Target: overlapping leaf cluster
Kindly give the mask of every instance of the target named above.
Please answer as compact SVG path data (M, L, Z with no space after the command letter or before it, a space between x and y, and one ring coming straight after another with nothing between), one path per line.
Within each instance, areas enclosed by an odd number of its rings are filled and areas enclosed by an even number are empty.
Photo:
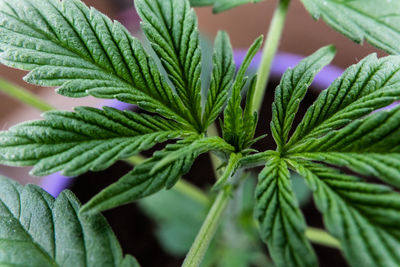
M400 187L400 107L381 109L400 100L400 56L390 56L379 59L373 54L349 68L310 106L298 127L292 130L292 125L300 104L316 74L332 60L336 50L331 46L322 48L293 68L286 71L276 91L272 111L271 133L277 144L277 150L251 154L257 118L253 105L256 76L250 80L244 111L241 104L246 81L245 73L253 57L261 46L262 37L254 42L236 76L229 36L224 32L219 32L215 41L211 79L206 99L202 100L201 69L202 58L196 17L188 0L135 0L136 7L143 21L142 28L157 58L150 57L137 38L131 36L123 26L77 0L0 0L0 61L5 65L29 71L24 80L38 85L57 86L60 94L71 97L93 96L99 98L115 99L136 105L151 115L107 108L100 109L81 107L72 112L54 111L45 113L43 120L20 124L0 133L0 163L16 166L34 166L33 175L44 175L60 171L67 175L78 175L90 170L97 171L108 167L116 161L129 157L172 139L179 141L169 144L99 194L83 207L83 212L94 213L133 201L174 185L181 176L188 172L195 159L202 153L215 150L227 161L227 172L217 185L221 188L240 166L245 167L263 162L266 166L260 174L257 188L255 213L260 223L261 233L277 266L317 266L316 256L304 234L306 224L294 194L290 178L290 170L303 176L314 193L315 202L322 213L327 229L340 240L343 252L352 266L400 266L400 233L397 225L400 218L400 195L389 186L367 183L364 179L376 177L393 186ZM12 265L25 264L14 252L23 248L26 252L43 256L35 259L45 266L54 266L66 260L62 252L71 249L85 252L72 260L94 266L90 261L95 258L114 266L136 266L132 258L123 259L115 240L101 216L76 214L80 206L69 192L63 193L56 201L34 186L22 187L1 178L2 199L0 204L4 221L4 249L10 249L2 262ZM332 26L360 43L364 37L373 44L392 53L398 52L398 32L392 22L398 19L397 15L391 16L386 9L372 12L373 1L367 1L362 9L358 1L302 0L315 19L321 16ZM222 124L223 138L206 136L206 130L225 109ZM191 4L214 5L217 11L250 1L196 1ZM38 235L33 227L41 227L70 241L62 244L46 235ZM84 242L103 242L110 252L99 251ZM339 20L335 15L336 9L341 11L345 19ZM57 215L73 222L64 225ZM76 233L79 225L81 237L69 233Z
M362 181L367 177L375 177L399 188L400 156L400 106L382 109L400 99L400 56L390 56L379 59L375 55L371 55L349 68L327 89L323 91L307 111L301 122L290 137L292 123L301 101L318 70L330 62L334 54L333 47L326 47L319 50L292 69L286 71L275 93L271 130L278 147L277 152L248 157L256 162L263 156L266 161L266 167L260 174L256 194L257 200L256 215L261 224L261 234L268 244L273 258L278 266L317 266L317 261L309 243L304 236L305 222L292 191L289 170L296 172L303 176L312 190L316 204L323 216L326 227L341 243L343 252L351 266L398 266L400 262L400 232L397 224L400 214L400 194L389 187Z
M211 84L202 108L201 75L201 54L196 16L188 1L173 0L163 1L144 0L134 1L142 20L142 28L158 58L150 57L138 39L134 37L120 24L112 21L94 8L89 8L78 0L24 0L20 1L0 0L0 61L8 66L30 71L25 81L44 86L59 86L56 92L69 97L93 96L99 98L113 98L135 105L153 114L149 115L127 111L120 111L110 108L98 109L78 106L73 112L53 111L45 113L43 120L24 123L0 133L0 163L16 166L35 166L31 173L35 175L46 175L60 171L65 175L74 176L89 171L98 171L108 167L118 160L125 159L171 139L182 139L178 143L169 145L129 173L86 205L97 210L116 206L153 193L165 187L172 187L180 177L188 171L198 155L213 149L226 154L236 149L237 144L217 137L207 139L206 130L221 112L226 103L235 73L235 66L229 39L226 33L220 32L216 39ZM245 68L240 76L241 87Z

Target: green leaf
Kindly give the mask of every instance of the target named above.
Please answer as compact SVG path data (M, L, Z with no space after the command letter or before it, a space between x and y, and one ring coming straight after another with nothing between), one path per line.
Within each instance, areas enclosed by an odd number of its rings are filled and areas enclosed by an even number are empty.
M358 43L362 43L364 39L374 46L392 54L396 54L400 53L400 29L398 26L400 22L400 13L396 11L400 10L400 2L388 0L380 2L376 0L301 0L306 8L316 21L321 18L330 26L350 39Z
M167 155L156 164L151 171L151 174L155 173L159 171L172 163L180 158L196 153L200 154L205 153L209 151L215 150L215 151L228 153L234 151L234 147L227 143L222 138L218 137L207 137L196 140L190 144L183 147L182 148L172 152Z
M253 3L257 3L265 0L215 0L213 11L215 13L219 13L233 8L244 4Z
M301 266L314 266L318 265L315 255L310 244L307 240L304 234L305 232L306 224L292 189L292 185L290 179L290 174L286 163L278 157L272 157L267 163L265 167L259 176L259 181L256 190L256 198L255 215L260 223L261 235L264 241L266 241L272 258L277 266L287 267L290 266L296 267Z
M374 54L360 61L359 63L348 68L341 77L334 81L330 87L322 92L314 103L307 111L302 121L297 128L287 146L290 147L296 147L309 139L322 136L336 129L340 129L355 120L365 116L400 99L400 57L394 56L385 57L378 60Z
M219 31L216 38L214 46L213 66L211 82L203 119L205 127L207 127L217 118L226 102L229 90L232 84L233 78L235 74L235 64L233 60L233 53L228 34L223 31Z
M293 157L306 158L318 161L323 160L329 163L347 167L362 174L375 176L387 182L400 187L400 106L389 110L383 110L359 120L354 121L347 126L339 130L333 131L320 138L314 138L307 141L301 146L297 147L296 153L290 155Z
M379 153L367 153L345 152L304 152L306 153L293 154L292 158L321 162L325 162L334 165L348 168L357 173L367 176L372 176L381 179L390 184L400 187L400 153L387 153L383 154Z
M262 35L259 38L255 40L251 47L250 47L238 72L235 79L232 90L232 93L228 101L228 103L224 111L224 115L223 134L225 140L229 143L236 147L238 151L242 150L245 142L244 136L247 136L244 130L243 111L241 105L241 92L247 81L247 77L245 77L245 73L249 66L253 58L258 51L261 46L263 39Z
M340 240L343 252L351 266L379 267L400 266L400 231L398 225L400 218L400 195L384 185L370 184L362 182L356 177L343 174L334 169L317 164L291 162L297 171L307 180L314 192L314 198L318 209L322 212L325 224L329 232Z
M159 169L153 173L151 172L157 163L169 154L191 145L196 139L196 137L190 137L180 141L175 144L168 144L165 149L155 152L152 158L149 159L137 166L130 172L92 198L89 202L82 207L82 212L87 212L92 213L99 212L132 202L136 200L150 195L160 190L165 187L169 189L174 186L181 176L187 173L190 169L195 159L202 153L207 152L201 149L193 151L189 154L185 152L181 157L177 158L162 169Z
M197 26L197 18L188 0L137 0L135 3L136 9L143 21L141 25L143 30L155 51L162 60L161 61L165 69L179 96L182 100L187 109L191 111L197 125L196 129L203 130L201 123L202 110L201 105L201 53L199 37L199 32Z
M295 67L293 69L289 68L284 74L279 85L275 91L275 98L272 107L272 115L271 130L279 151L283 151L289 135L293 122L301 101L305 95L316 74L325 66L331 62L335 54L336 49L332 46L327 46L320 49L310 56L304 59Z
M115 98L125 102L139 105L143 109L158 113L192 127L194 119L190 112L161 76L154 60L148 56L139 41L131 36L127 30L118 22L114 22L95 9L86 7L80 0L65 0L61 1L49 0L0 0L0 8L0 61L5 65L25 70L32 71L24 78L28 82L43 86L62 86L57 91L63 95L73 97L80 97L91 95L100 98Z
M244 4L252 3L256 3L264 1L265 0L191 0L190 2L192 6L202 6L213 5L213 12L215 13L219 13L233 8Z
M133 257L128 256L123 260L122 251L114 234L103 216L99 215L88 216L79 214L80 204L71 191L63 191L56 200L43 190L35 185L22 186L11 180L0 176L0 261L2 266L21 266L30 267L63 266L67 267L74 266L101 266L140 267Z
M157 117L135 113L128 111L119 111L115 109L106 107L102 110L88 107L77 107L74 112L58 111L52 111L44 113L44 120L23 123L13 127L8 131L0 132L0 163L16 166L35 166L31 173L35 175L46 175L59 171L68 176L75 176L90 170L95 171L106 169L118 160L125 159L168 139L182 137L189 133L173 122Z

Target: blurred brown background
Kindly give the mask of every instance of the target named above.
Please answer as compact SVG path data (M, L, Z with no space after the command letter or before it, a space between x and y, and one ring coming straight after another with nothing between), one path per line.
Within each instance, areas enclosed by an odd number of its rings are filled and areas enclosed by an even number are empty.
M287 22L280 47L280 51L295 53L302 55L308 55L322 46L329 44L334 44L338 50L334 63L338 66L344 68L356 62L368 54L377 50L367 44L361 46L350 41L327 26L321 21L315 22L303 7L299 0L293 0L289 12ZM217 15L213 15L210 8L196 8L199 19L199 25L202 32L213 38L218 30L222 29L229 32L234 48L247 48L258 35L266 33L273 12L278 0L267 0L257 4L249 4ZM96 105L100 101L92 98L70 99L59 96L51 89L28 85L22 81L23 72L0 66L0 76L27 88L45 99L56 107L69 110L72 106L83 105ZM0 125L3 130L18 122L39 117L39 112L21 104L0 93ZM129 0L84 0L88 5L93 6L115 19L126 20L127 10L133 8L133 3ZM0 166L0 174L16 178L23 182L36 182L39 180L30 178L27 173L30 168L13 168Z

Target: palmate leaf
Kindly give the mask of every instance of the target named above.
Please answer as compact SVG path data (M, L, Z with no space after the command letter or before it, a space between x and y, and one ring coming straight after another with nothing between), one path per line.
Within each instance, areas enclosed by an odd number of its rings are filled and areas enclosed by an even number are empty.
M32 71L24 78L28 82L44 86L62 86L57 90L60 94L72 97L81 97L89 95L101 98L115 98L128 103L137 104L144 109L152 112L156 112L192 127L196 122L190 111L168 85L166 81L161 76L154 60L148 56L139 41L131 36L125 28L118 22L113 22L95 9L86 7L80 0L0 0L0 61L5 65L25 70Z
M386 110L378 112L363 119L357 120L342 129L331 132L320 138L316 139L311 139L296 149L297 153L292 154L291 157L305 158L318 161L322 160L329 163L347 167L355 171L365 175L372 175L400 188L400 106L390 110Z
M88 203L83 206L82 211L91 213L98 212L113 208L125 204L130 203L138 199L143 198L156 192L165 187L168 189L174 186L181 176L187 173L190 169L195 159L201 154L213 149L221 149L221 143L216 141L210 137L210 144L204 144L207 148L196 145L196 141L203 140L199 137L193 136L180 141L175 144L168 144L165 149L155 152L152 158L149 159L137 166L130 172L92 198ZM172 161L163 162L162 169L157 166L164 158L168 158L169 154L174 156ZM212 144L216 144L214 147Z
M400 99L400 57L392 56L377 59L375 54L372 54L359 62L359 63L348 68L341 77L335 80L328 89L323 91L311 107L307 111L302 121L289 141L288 146L295 147L310 138L322 136L330 131L341 128L353 121L371 113Z
M179 96L182 100L187 109L191 111L197 125L197 129L202 130L201 121L202 110L201 107L201 83L200 79L201 73L201 53L199 37L199 32L197 26L197 18L188 0L135 0L136 9L143 20L141 24L143 30L150 42L153 48L160 58L163 65Z
M304 97L308 89L316 74L325 66L331 62L335 54L336 49L332 46L328 46L318 50L312 55L304 59L293 69L289 68L284 74L279 85L275 91L275 98L272 107L272 114L271 131L276 143L277 143L279 151L283 151L295 116L298 110L300 102Z
M245 77L245 73L247 70L253 58L261 46L263 38L261 35L258 39L256 39L249 49L246 55L242 64L239 69L232 87L232 93L229 99L226 107L224 111L224 115L223 134L225 140L230 144L236 147L238 151L242 150L247 142L247 138L249 130L253 130L253 126L251 129L248 129L249 124L244 124L243 114L243 110L241 106L241 92L247 81L247 77ZM249 92L251 96L255 86L255 79L253 79Z
M325 224L330 233L340 240L343 252L351 266L382 267L400 266L400 231L398 224L400 217L400 195L386 186L366 183L355 177L343 174L336 170L317 164L292 162L291 163L300 174L304 176L314 192L314 198L318 208L322 212Z
M235 64L233 60L233 53L228 34L221 30L217 35L214 46L213 65L211 83L207 98L203 120L206 127L210 125L217 117L220 113L227 100L229 90L232 84L235 73Z
M189 134L176 123L157 117L139 114L128 111L119 111L115 109L106 107L102 110L86 107L77 107L74 112L51 111L44 114L44 120L23 123L13 127L8 131L0 132L0 163L16 166L35 166L31 173L35 175L46 175L59 171L68 176L75 176L90 170L95 171L106 169L118 160L125 159L141 151L146 150L158 143L173 138L182 137Z
M129 255L123 259L122 251L114 234L103 216L99 215L79 215L80 204L71 191L63 191L57 199L55 199L39 187L32 185L23 186L11 180L0 176L0 265L5 266L48 267L62 266L66 267L75 266L81 266L140 267L135 259Z
M288 153L294 157L327 162L335 165L347 167L363 175L374 176L396 186L400 187L400 171L399 167L400 141L399 134L397 130L399 113L397 108L387 111L382 111L372 114L370 113L400 99L400 58L393 56L377 59L375 55L371 55L349 69L326 90L322 92L316 101L309 109L288 144Z
M265 0L191 0L190 3L194 6L204 6L213 5L213 12L215 13L219 13L233 8L244 4L253 3L257 3Z
M259 176L259 181L256 190L256 198L255 215L260 223L260 229L263 240L267 242L272 258L277 266L287 267L310 266L317 266L317 261L315 255L311 247L304 234L306 225L302 214L298 206L297 200L293 192L290 179L290 175L286 162L278 157L273 156L268 161L264 169Z
M365 38L371 44L392 54L398 54L400 51L400 30L398 26L400 22L400 15L398 11L400 8L400 1L355 0L301 0L314 19L322 18L326 23L339 32L356 42L361 44Z

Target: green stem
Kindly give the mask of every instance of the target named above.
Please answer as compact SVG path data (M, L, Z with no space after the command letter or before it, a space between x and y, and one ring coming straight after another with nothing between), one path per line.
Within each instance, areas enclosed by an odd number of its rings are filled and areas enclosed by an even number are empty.
M0 78L0 91L32 107L44 112L44 111L48 111L54 109L54 108L39 98L37 96L22 88L5 80Z
M305 234L308 239L312 242L318 244L340 249L340 242L332 236L323 230L317 228L309 227L308 227Z
M204 256L215 234L223 214L223 212L229 201L230 197L229 190L221 190L218 195L213 204L193 244L183 263L182 267L198 267L201 263Z
M264 45L261 63L258 69L258 77L254 97L254 110L259 111L261 107L269 77L272 63L273 60L277 51L282 34L290 1L291 0L280 0L278 5L274 13L269 29L265 45Z

